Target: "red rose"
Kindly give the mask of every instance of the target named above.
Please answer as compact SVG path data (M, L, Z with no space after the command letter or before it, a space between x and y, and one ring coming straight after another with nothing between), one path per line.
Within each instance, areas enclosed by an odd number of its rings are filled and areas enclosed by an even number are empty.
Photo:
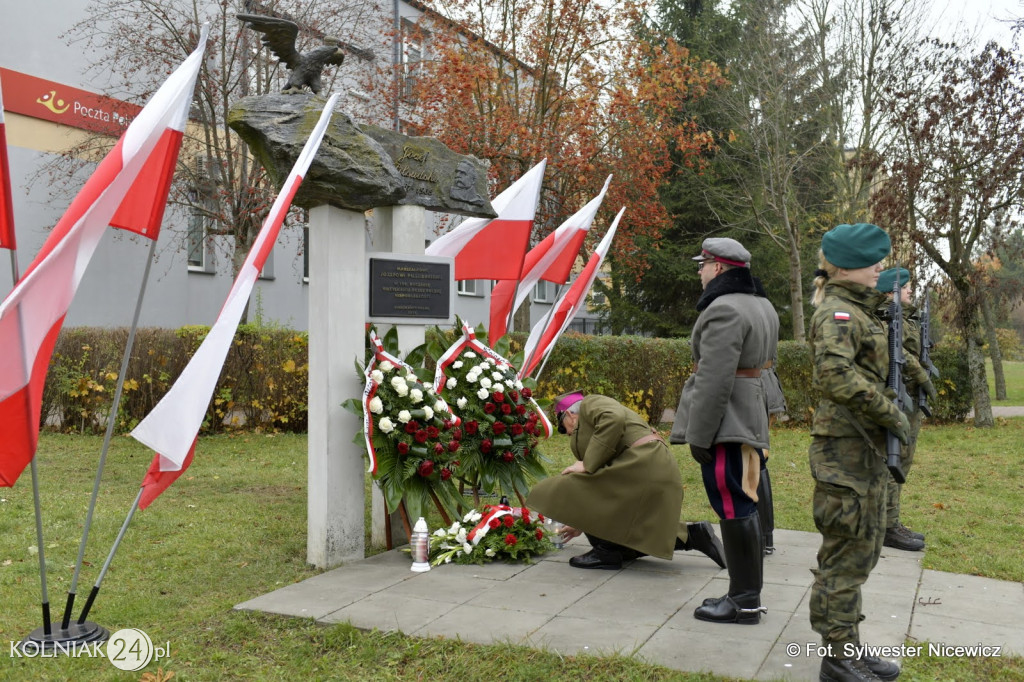
M517 415L522 415L526 413L526 407L521 404L516 406L515 411Z
M501 405L501 410L502 414L507 415L511 414L513 409L511 405L507 403Z
M494 403L486 403L484 406L484 410L486 414L492 414L496 411L497 407Z
M454 452L458 450L459 444L457 440L449 441L447 448L449 452Z
M418 424L414 421L410 421L405 424L404 429L406 433L413 434L418 430Z
M532 393L531 389L527 388L523 388L521 392L521 394L523 397L528 399L532 397Z
M506 545L512 546L518 543L517 538L512 534L507 534L504 540Z
M497 435L501 435L505 432L506 428L505 424L501 422L497 422L492 425L493 434Z
M492 442L488 439L483 439L480 444L480 448L481 452L486 453L491 452L492 446Z
M462 430L458 428L455 428L452 432L452 438L455 440L461 440L462 438Z
M513 435L520 435L524 432L524 427L520 424L516 423L511 425L511 431Z
M435 443L433 450L434 450L435 455L441 456L445 451L445 446L440 443Z
M524 507L522 514L522 519L524 523L528 524L531 522L529 513Z
M440 477L442 481L447 481L452 477L452 472L447 468L443 468L440 473Z
M488 522L488 526L492 529L497 529L501 524L501 520L498 518L493 518Z
M409 451L409 445L404 442L397 442L397 452L401 455L406 455Z
M419 466L417 470L418 474L422 477L426 478L432 475L434 470L434 462L431 460L424 460Z
M503 517L503 522L505 526L511 528L515 522L515 518L510 514Z
M504 393L500 392L496 392L493 394L493 398L496 403L501 403L505 400L505 396Z
M543 539L544 534L542 529L538 528L535 533L535 538L539 541Z
M527 424L524 428L525 432L531 435L535 433L535 427L533 423L527 423Z
M513 390L508 393L510 397L513 402L517 402L519 399L519 394L517 391Z
M447 430L451 429L453 425L453 423L451 420L445 419L443 423L444 429Z
M437 439L440 433L438 429L434 426L428 426L426 429L427 436L431 439Z
M515 454L510 451L506 451L502 456L503 461L507 463L511 462L515 459Z
M414 435L414 440L419 444L425 443L428 438L427 432L424 430L417 430Z
M538 522L543 523L545 519L544 515L542 514L538 514Z
M465 430L467 434L472 435L477 433L478 429L478 421L467 421L465 425Z

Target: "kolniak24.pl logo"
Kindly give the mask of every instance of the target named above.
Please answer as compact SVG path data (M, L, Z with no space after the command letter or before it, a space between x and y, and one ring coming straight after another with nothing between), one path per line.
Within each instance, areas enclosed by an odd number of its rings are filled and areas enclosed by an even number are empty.
M126 671L139 671L152 661L170 656L170 641L166 642L163 646L154 646L148 634L139 629L130 628L120 630L111 635L107 642L55 642L44 645L38 641L10 642L10 656L14 658L56 658L60 657L83 658L106 658L118 669Z

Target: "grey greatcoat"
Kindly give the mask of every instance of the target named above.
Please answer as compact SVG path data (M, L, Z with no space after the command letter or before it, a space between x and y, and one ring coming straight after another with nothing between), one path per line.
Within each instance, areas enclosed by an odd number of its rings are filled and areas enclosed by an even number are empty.
M695 370L684 384L671 435L672 443L689 443L706 449L717 443L744 443L761 450L769 447L769 425L764 384L759 376L738 376L737 371L750 370L751 375L777 356L779 318L767 300L756 296L752 277L748 268L734 268L720 274L709 282L697 306L701 312L692 330L691 347Z
M588 395L581 402L578 424L570 439L571 452L576 459L583 462L586 472L552 476L536 483L526 500L529 508L602 539L631 548L648 555L671 560L680 525L679 520L683 494L681 478L676 460L665 443L658 438L634 447L634 443L653 432L639 415L610 398L599 395Z

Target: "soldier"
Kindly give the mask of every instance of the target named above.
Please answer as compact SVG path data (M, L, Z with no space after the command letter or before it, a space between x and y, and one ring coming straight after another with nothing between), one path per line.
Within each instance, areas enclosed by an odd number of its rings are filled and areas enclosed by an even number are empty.
M727 595L707 600L693 612L696 619L714 622L757 624L764 609L759 602L763 579L763 539L757 511L757 490L763 450L769 446L768 412L762 379L763 368L776 356L779 320L767 299L759 298L749 269L750 253L736 239L710 238L703 241L701 254L695 257L704 291L695 306L701 312L692 330L691 341L694 371L684 385L670 438L672 443L688 443L693 458L700 464L707 497L719 517L730 582Z
M822 536L809 603L811 627L820 635L828 652L821 663L820 680L827 681L894 679L900 674L898 665L875 657L855 658L862 612L861 588L880 556L884 534L886 485L888 478L885 454L886 430L893 432L904 444L909 440L910 422L885 391L889 360L887 331L877 313L885 298L875 287L891 244L888 234L873 224L838 225L823 236L812 304L816 307L810 326L809 342L813 360L813 383L823 396L813 416L809 462L814 480L813 517Z
M670 560L675 550L695 550L703 552L720 566L724 567L722 547L709 522L683 523L679 521L683 490L677 462L664 441L638 414L609 397L575 392L558 397L554 406L559 432L570 434L570 448L577 461L563 470L560 476L543 479L535 484L527 500L527 507L567 524L561 535L566 541L585 531L592 547L590 551L569 560L573 568L618 570L626 562L647 554Z
M910 283L910 273L908 269L900 267L886 270L880 274L876 288L890 299L897 275L899 278L904 321L903 330L903 342L906 364L904 371L906 390L911 399L902 407L909 411L910 433L908 445L902 449L900 459L902 472L908 474L913 462L918 436L922 422L923 414L915 397L921 389L933 400L938 396L927 370L920 364L921 346L920 320L917 309L913 304ZM925 548L924 535L911 530L900 522L900 499L902 487L890 474L887 486L887 511L885 536L883 546L910 551L921 551Z

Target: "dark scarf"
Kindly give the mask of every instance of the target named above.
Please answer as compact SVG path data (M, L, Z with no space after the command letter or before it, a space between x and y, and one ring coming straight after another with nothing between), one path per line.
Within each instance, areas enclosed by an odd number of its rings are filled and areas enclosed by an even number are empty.
M737 267L723 272L709 282L696 304L696 309L701 312L706 308L719 296L738 293L756 295L756 290L750 269L745 267Z

